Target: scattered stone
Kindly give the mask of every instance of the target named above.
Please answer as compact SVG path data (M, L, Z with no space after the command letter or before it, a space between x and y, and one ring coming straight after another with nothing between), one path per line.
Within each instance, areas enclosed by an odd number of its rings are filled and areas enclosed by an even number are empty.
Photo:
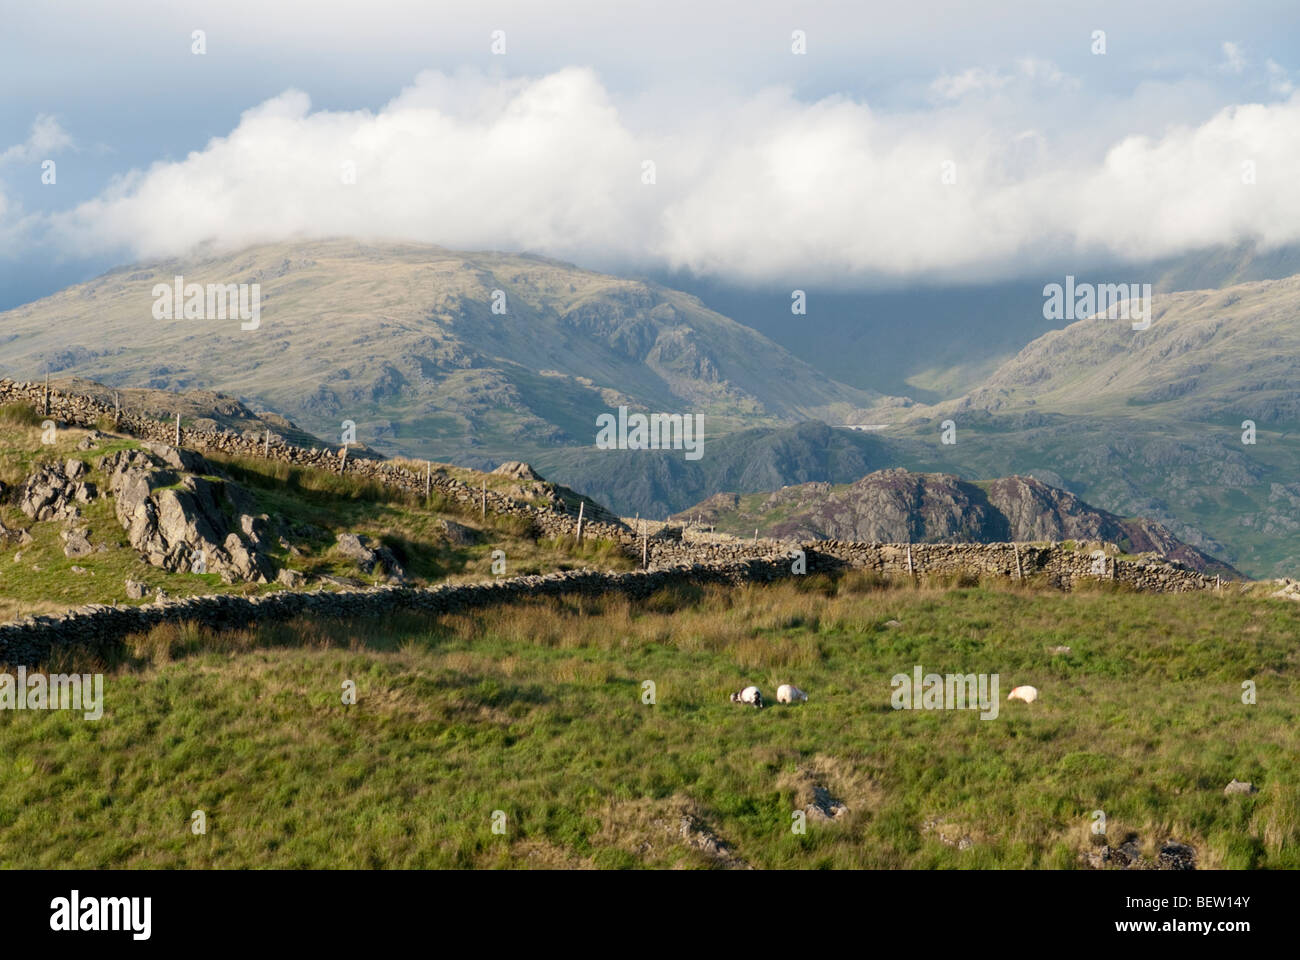
M813 800L804 810L807 819L817 821L832 821L848 814L849 810L846 804L832 796L828 790L820 784L813 784Z
M939 840L946 845L962 850L969 849L974 842L970 835L961 832L956 828L936 818L929 818L922 825L922 831L926 833L937 832Z
M901 621L896 619L892 619L885 622L884 626L891 629L901 627L902 625Z
M1242 782L1238 781L1234 778L1224 789L1224 795L1243 794L1253 794L1259 791L1251 782Z
M126 596L130 599L143 599L151 592L151 588L147 583L127 578L125 581L125 586Z
M1195 849L1189 845L1170 840L1163 845L1158 855L1158 869L1177 870L1195 870Z
M71 572L77 574L87 573L87 569L77 565L73 565L69 568Z
M1142 857L1136 834L1129 834L1120 846L1112 847L1107 844L1104 836L1096 836L1092 838L1095 849L1086 852L1080 857L1090 868L1097 869L1113 868L1131 870L1171 870L1186 871L1195 870L1196 852L1192 846L1170 839L1161 846L1155 862Z
M1054 646L1049 649L1049 653L1056 655L1067 655L1071 653L1071 646Z

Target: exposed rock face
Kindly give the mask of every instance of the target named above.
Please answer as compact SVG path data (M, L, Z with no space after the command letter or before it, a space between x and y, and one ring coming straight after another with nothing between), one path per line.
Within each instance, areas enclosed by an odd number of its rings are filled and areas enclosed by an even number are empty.
M820 482L791 486L767 495L719 494L675 516L677 520L749 530L757 527L766 537L807 539L842 539L873 542L952 543L1039 542L1068 540L1117 543L1127 553L1154 553L1198 570L1241 576L1235 570L1181 541L1160 524L1142 519L1126 519L1088 505L1072 494L1028 477L1015 476L979 485L948 474L913 473L900 469L878 470L843 488Z
M274 574L273 566L259 548L264 520L240 513L240 508L251 502L246 493L229 481L215 481L193 473L212 473L212 468L200 454L154 443L139 451L123 451L101 459L99 466L110 474L110 489L114 496L116 517L127 531L129 543L151 564L174 572L219 573L226 582L243 581L265 583Z
M51 463L40 465L27 479L21 491L18 507L28 516L37 521L74 519L81 515L77 503L88 503L99 495L95 485L78 479L85 474L85 465L81 460L73 459L64 464Z

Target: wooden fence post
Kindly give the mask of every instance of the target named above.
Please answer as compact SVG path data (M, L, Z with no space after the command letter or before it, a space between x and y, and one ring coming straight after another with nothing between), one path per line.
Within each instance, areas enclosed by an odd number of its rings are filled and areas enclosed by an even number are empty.
M264 458L269 458L269 450L270 432L268 428L265 432L264 447Z
M346 444L341 447L340 454L340 474L342 475L345 471L347 459L347 454L348 448Z
M481 494L481 515L484 520L486 517L486 480L485 477L482 481Z
M577 541L580 545L582 541L582 535L583 519L585 507L585 501L581 501L577 525Z
M174 446L179 447L181 442L181 429L180 425L181 421L181 416L179 412L177 412L175 422Z
M646 520L641 522L642 529L643 551L643 570L648 568L648 537Z
M431 462L426 461L425 495L426 499L430 496L431 478Z
M907 567L909 575L910 576L914 575L914 570L912 552L912 546L910 542L907 543Z

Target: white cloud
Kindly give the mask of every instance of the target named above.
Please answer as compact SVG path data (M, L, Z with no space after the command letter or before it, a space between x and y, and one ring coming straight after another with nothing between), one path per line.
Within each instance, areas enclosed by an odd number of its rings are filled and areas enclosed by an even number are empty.
M0 153L0 163L15 161L24 162L43 160L73 145L74 141L64 130L54 117L42 114L37 116L32 125L28 138L23 142L9 147Z
M1279 96L1288 96L1295 90L1295 86L1290 77L1290 72L1270 58L1265 64L1270 92Z
M1248 62L1245 58L1242 46L1237 42L1225 41L1222 45L1224 59L1219 66L1220 71L1227 73L1238 74L1243 73Z
M97 198L51 218L53 240L81 252L120 251L142 258L178 254L206 240L225 247L296 236L393 237L467 248L531 249L593 266L687 267L736 279L805 278L830 282L885 276L989 277L1023 271L1050 254L1157 256L1248 237L1275 244L1300 239L1300 191L1292 170L1300 149L1300 94L1285 102L1224 109L1201 124L1118 138L1081 151L1078 130L1067 140L1025 123L1024 111L947 106L915 113L884 114L853 98L833 97L807 104L779 87L739 100L706 98L650 131L637 130L591 70L572 68L534 79L489 80L475 74L425 73L377 112L312 111L307 95L292 90L247 111L232 132L177 162L163 162L124 177ZM1018 73L1031 86L1072 84L1051 66L1033 60ZM1256 163L1257 184L1242 184L1241 169L1247 159ZM356 164L356 184L341 183L343 162ZM645 160L655 162L656 184L641 182ZM955 163L956 184L941 182L944 161Z

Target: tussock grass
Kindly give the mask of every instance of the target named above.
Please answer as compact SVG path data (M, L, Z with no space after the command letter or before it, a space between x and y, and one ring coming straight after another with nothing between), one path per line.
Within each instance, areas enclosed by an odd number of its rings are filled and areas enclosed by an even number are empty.
M400 614L386 620L296 621L222 633L172 625L132 639L107 668L105 718L94 724L64 714L15 713L0 725L0 862L17 866L252 867L718 867L734 865L689 844L678 829L683 818L720 839L737 861L761 868L1074 868L1091 841L1092 812L1105 810L1112 844L1135 832L1149 856L1169 837L1194 845L1201 867L1300 868L1300 776L1297 772L1300 606L1253 597L1059 593L997 583L951 589L852 572L841 577L738 588L683 587L636 601L616 596L566 596L440 616ZM1002 699L1014 684L1033 683L1043 694L1035 705L1001 702L997 719L980 720L977 711L894 711L889 678L918 664L927 672L998 673ZM727 693L757 682L771 698L782 681L808 690L810 702L755 711L728 703ZM811 803L820 790L849 806L847 815L791 834L791 813ZM1224 797L1222 788L1233 777L1257 783L1256 795ZM191 836L187 819L194 808L208 812L209 835ZM1241 682L1250 678L1259 690L1257 705L1241 703ZM493 810L507 813L507 835L491 834ZM357 686L357 705L339 702L345 679ZM641 702L646 680L655 683L656 704ZM968 850L940 838L970 837Z

